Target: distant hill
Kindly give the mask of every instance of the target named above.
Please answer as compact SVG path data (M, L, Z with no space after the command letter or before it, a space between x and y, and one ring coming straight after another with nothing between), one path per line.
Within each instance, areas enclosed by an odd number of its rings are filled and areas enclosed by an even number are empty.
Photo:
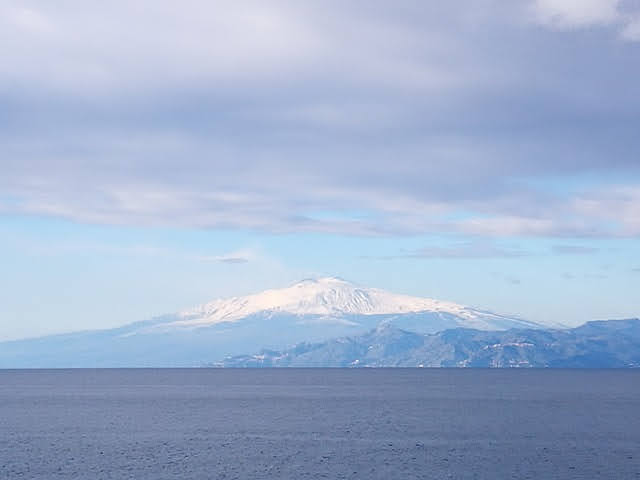
M386 323L363 335L335 339L319 343L301 343L290 349L281 351L263 350L257 354L230 357L214 366L227 367L482 367L497 368L520 367L559 368L619 368L640 367L640 319L595 321L576 328L561 330L515 329L504 331L484 331L460 328L446 330L435 334L421 334L398 329Z

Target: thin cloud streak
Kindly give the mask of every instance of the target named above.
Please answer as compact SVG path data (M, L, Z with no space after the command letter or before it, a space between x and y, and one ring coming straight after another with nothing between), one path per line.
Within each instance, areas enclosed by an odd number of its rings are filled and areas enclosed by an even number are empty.
M450 246L430 246L405 252L398 255L382 256L362 256L361 259L387 260L410 259L476 259L499 258L514 258L523 257L531 255L530 253L516 248L505 248L486 241L473 241L471 242L462 242L454 244Z
M599 251L599 249L594 247L589 247L577 245L554 245L552 248L552 253L559 255L586 255L595 253Z

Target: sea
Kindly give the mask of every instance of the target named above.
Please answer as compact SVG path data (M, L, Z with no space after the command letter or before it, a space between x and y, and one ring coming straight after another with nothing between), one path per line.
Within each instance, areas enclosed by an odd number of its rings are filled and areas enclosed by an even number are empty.
M640 370L335 369L80 369L72 370L0 370L0 480L27 479L385 479L640 479Z

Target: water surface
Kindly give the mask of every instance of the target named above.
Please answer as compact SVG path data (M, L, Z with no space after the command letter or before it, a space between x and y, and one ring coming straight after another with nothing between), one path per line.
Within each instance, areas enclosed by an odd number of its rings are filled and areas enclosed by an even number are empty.
M343 478L348 479L640 479L640 370L516 370L386 369L367 370L317 369L226 370L208 369L146 369L142 370L44 370L0 371L0 479L265 479Z

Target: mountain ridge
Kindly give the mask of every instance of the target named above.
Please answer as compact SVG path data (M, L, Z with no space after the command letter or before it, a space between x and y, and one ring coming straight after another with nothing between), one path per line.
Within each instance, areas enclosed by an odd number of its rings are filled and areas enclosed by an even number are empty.
M505 330L511 328L544 328L541 324L476 309L451 302L391 293L380 289L361 287L335 277L324 277L317 279L307 279L284 288L268 290L251 295L217 300L183 311L104 330L90 330L0 343L0 368L97 367L191 367L264 348L283 349L301 342L320 342L340 337L360 335L378 326L381 322L419 333L431 333L457 327L473 328L481 330Z
M398 329L386 323L358 337L343 337L320 343L302 343L283 351L263 350L257 354L230 357L212 366L234 368L245 367L432 367L531 368L640 368L640 319L625 319L621 320L592 321L575 328L562 330L514 329L496 332L457 328L425 335Z

